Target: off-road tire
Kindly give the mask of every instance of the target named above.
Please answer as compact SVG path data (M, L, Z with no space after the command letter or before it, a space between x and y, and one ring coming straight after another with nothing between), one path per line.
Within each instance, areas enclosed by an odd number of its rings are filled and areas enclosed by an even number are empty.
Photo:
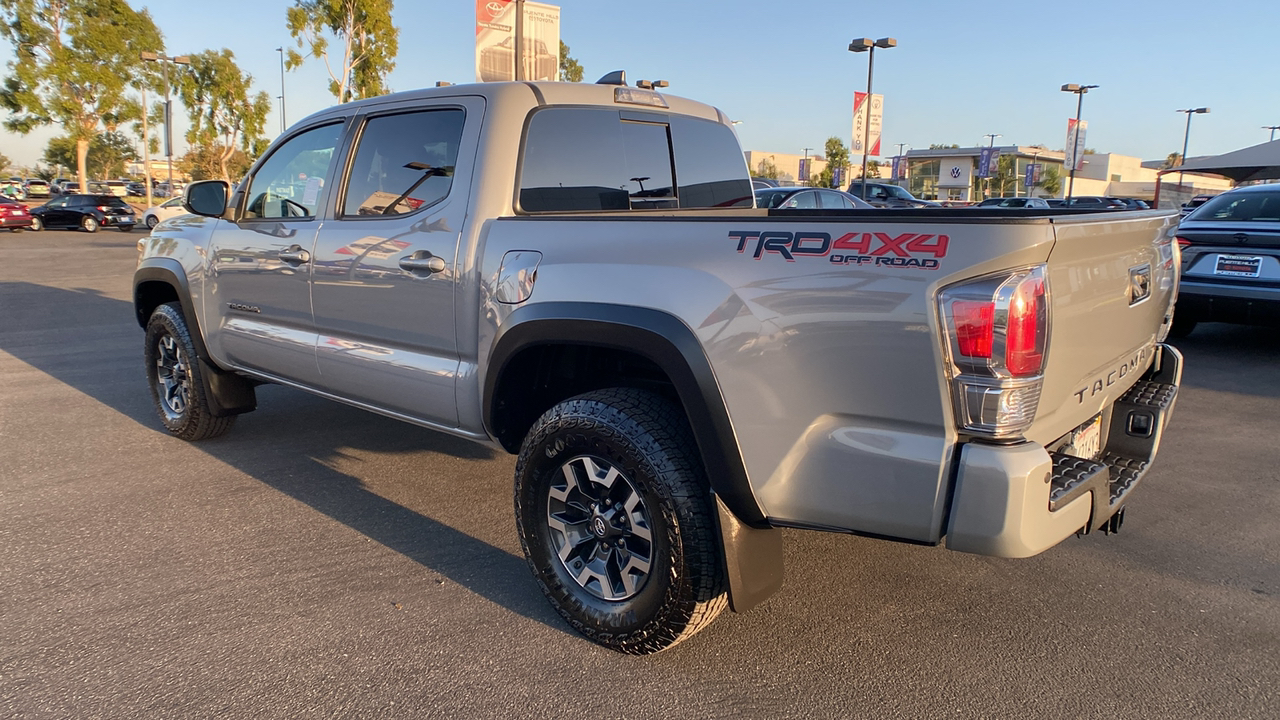
M146 328L144 353L148 383L155 408L168 433L183 440L196 441L214 438L225 434L233 425L237 416L216 417L212 414L202 380L202 372L188 328L178 303L167 303L157 307L150 317ZM166 403L166 378L184 386L182 408L176 408Z
M535 579L555 609L575 629L598 644L627 654L649 654L664 650L698 632L718 616L727 605L726 584L711 494L686 418L676 405L651 392L628 388L615 388L583 394L559 403L538 419L524 440L515 471L514 498L519 538ZM565 483L565 468L585 457L602 467L615 467L640 500L651 536L649 572L632 596L609 601L576 580L556 549L566 536L550 529L552 483Z
M91 233L96 233L100 226L99 222L95 218L90 215L85 215L82 219L81 226L84 231Z

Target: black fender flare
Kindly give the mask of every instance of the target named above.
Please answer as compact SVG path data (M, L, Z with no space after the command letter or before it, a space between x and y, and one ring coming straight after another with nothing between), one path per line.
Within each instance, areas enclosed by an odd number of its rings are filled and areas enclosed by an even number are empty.
M201 377L212 415L222 417L249 412L256 409L256 395L253 382L245 377L218 367L211 359L192 300L185 270L176 259L165 257L153 257L142 260L134 274L133 283L133 300L136 319L140 327L146 328L149 318L140 295L140 288L147 283L160 282L172 288L177 297L201 366Z
M729 583L730 604L734 611L744 611L768 598L781 585L783 577L781 532L771 528L751 489L746 470L720 389L702 345L689 327L673 315L654 309L601 303L553 302L522 306L513 311L500 328L489 355L483 389L483 421L492 434L496 389L510 361L525 349L540 345L569 343L635 352L655 363L669 377L688 416L716 504L719 529Z

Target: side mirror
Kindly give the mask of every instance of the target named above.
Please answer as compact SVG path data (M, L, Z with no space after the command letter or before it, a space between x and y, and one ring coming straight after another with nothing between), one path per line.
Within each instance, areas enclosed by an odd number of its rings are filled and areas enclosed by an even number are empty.
M183 208L191 213L209 217L220 217L226 212L229 195L229 184L221 180L197 181L187 187L183 201Z

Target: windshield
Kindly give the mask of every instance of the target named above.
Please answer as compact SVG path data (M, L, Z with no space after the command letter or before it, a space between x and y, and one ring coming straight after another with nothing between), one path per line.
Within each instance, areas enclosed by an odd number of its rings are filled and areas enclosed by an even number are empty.
M1207 201L1196 210L1194 217L1198 220L1223 220L1280 223L1280 189L1273 191L1238 193L1229 193L1217 196Z

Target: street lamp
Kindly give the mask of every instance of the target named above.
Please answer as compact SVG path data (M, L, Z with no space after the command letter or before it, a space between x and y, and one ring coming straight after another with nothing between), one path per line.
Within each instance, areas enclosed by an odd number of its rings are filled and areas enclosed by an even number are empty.
M1181 157L1179 163L1179 167L1185 164L1188 146L1191 121L1192 115L1197 114L1205 114L1210 112L1210 108L1206 107L1186 109L1178 109L1177 112L1185 113L1187 117L1185 134L1184 135L1184 144ZM1183 180L1183 173L1180 169L1178 182L1180 193Z
M986 191L984 194L984 199L986 199L990 196L991 172L990 162L994 146L994 139L1002 137L1002 134L986 134L983 137L989 140L989 147L987 171L985 178L986 182Z
M1262 129L1270 130L1270 141L1275 141L1275 131L1280 128L1280 126L1263 126Z
M1096 89L1098 85L1065 84L1061 86L1061 91L1074 93L1078 95L1077 111L1075 121L1075 145L1079 145L1078 139L1080 134L1080 124L1083 95L1091 89ZM1068 155L1071 159L1071 164L1068 189L1066 197L1066 204L1069 205L1072 198L1076 167L1079 163L1078 148L1068 148Z
M874 48L888 48L897 47L897 39L885 37L874 41L869 38L861 38L853 40L848 47L848 50L855 53L868 52L869 55L866 104L867 104L867 119L864 125L863 152L861 179L861 195L865 201L867 194L867 165L869 149L869 137L871 113Z
M164 116L165 124L165 152L167 159L169 192L171 197L173 192L172 153L173 146L172 129L172 109L170 97L170 85L168 73L168 67L170 63L186 66L190 64L190 58L186 56L179 56L173 57L167 56L162 53L148 52L142 52L140 56L142 60L146 61L163 63L165 94Z
M283 134L286 129L286 112L285 89L285 55L283 47L279 47L275 50L280 53L281 81L281 93L279 97L281 110L281 133Z

